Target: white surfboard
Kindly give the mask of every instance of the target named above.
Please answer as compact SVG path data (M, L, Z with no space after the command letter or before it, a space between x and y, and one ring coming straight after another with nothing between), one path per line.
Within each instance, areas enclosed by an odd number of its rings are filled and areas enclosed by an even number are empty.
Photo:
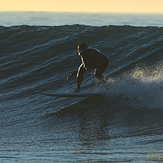
M71 93L40 93L40 94L48 96L61 97L83 97L98 96L102 94L98 93L93 93L79 92L73 92Z

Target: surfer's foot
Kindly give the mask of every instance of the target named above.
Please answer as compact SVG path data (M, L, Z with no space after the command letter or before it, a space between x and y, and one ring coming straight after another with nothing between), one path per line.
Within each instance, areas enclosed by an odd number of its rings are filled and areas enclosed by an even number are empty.
M98 81L98 83L106 83L106 79L104 78L100 78Z

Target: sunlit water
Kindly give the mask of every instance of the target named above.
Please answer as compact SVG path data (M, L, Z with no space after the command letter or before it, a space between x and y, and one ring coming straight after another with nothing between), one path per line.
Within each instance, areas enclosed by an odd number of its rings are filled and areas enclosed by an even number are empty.
M163 26L163 14L121 14L101 13L71 13L45 12L0 12L0 25L6 26L17 25L42 25L51 26L80 24L96 26L111 25L121 25L142 26Z

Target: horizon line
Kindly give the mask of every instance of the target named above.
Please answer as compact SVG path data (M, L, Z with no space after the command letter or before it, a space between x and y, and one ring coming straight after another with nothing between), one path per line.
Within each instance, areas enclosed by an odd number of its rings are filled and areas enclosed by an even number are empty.
M26 10L25 11L21 10L4 10L0 11L1 12L36 12L34 13L38 12L51 13L78 13L93 14L163 14L163 12L91 12L87 11L89 12L85 11L43 11L39 10L41 11Z

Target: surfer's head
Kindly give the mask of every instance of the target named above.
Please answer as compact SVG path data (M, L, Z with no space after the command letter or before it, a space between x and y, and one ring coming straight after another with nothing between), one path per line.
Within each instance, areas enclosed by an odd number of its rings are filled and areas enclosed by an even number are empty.
M81 43L83 44L79 44L77 48L79 53L80 52L82 52L80 51L87 49L88 47L86 43Z

